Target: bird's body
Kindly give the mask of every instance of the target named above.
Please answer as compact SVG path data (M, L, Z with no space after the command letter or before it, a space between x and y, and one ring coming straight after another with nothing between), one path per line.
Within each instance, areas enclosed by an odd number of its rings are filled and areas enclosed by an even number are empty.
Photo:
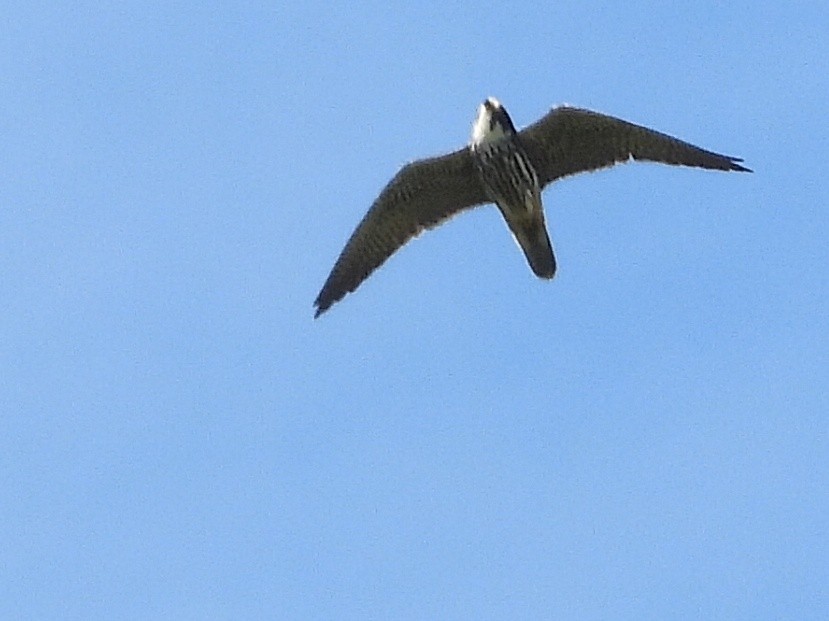
M493 98L488 98L479 108L468 147L443 156L416 161L404 166L385 188L352 234L315 302L317 316L354 289L402 245L425 229L434 227L461 211L490 202L496 203L535 275L548 279L555 275L556 262L545 224L541 193L545 186L562 177L609 166L632 159L712 169L751 172L738 163L741 159L710 152L667 135L602 114L570 107L558 107L529 127L517 132L506 110Z
M498 206L507 224L524 253L533 272L541 278L552 278L555 273L555 259L546 229L541 199L541 190L535 168L517 137L517 133L507 112L496 100L489 98L482 104L473 128L470 150L487 197Z

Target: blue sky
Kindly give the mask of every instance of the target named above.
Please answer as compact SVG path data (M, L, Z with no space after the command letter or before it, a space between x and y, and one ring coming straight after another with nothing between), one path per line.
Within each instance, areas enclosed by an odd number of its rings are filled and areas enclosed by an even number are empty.
M0 301L0 524L0 617L7 619L825 619L829 617L829 212L827 208L829 7L819 2L561 3L285 3L9 3L0 30ZM612 114L745 159L755 175L730 174L639 164L563 180L543 195L560 269L552 283L534 278L494 208L482 208L408 244L358 290L314 322L312 302L350 233L383 185L404 162L466 144L477 105L488 95L498 96L521 127L563 101Z

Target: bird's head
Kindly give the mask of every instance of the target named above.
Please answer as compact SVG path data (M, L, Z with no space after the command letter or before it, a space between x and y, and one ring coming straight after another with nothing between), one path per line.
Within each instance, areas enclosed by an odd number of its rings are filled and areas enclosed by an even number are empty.
M508 113L498 100L493 97L488 97L478 108L478 113L472 129L472 143L476 145L484 143L497 141L517 133Z

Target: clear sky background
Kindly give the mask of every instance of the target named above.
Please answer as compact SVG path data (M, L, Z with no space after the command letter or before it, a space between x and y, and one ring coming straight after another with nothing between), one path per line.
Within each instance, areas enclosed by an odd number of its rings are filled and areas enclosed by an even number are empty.
M398 620L829 619L829 69L829 3L723 2L353 3L6 2L0 32L0 619L172 619ZM410 243L359 289L314 322L312 302L346 240L385 182L407 161L465 145L477 106L488 94L500 98L520 127L562 102L611 113L746 160L754 175L637 164L567 179L543 194L561 271L551 283L534 278L494 206L468 213Z

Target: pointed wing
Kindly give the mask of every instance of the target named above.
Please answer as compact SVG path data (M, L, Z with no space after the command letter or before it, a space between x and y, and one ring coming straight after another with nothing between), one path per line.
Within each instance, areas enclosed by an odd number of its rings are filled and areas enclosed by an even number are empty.
M610 166L633 159L712 169L752 172L739 164L742 159L708 151L668 135L609 116L587 110L563 106L555 108L539 121L523 129L519 134L523 145L534 164L542 187L565 176Z
M352 234L315 301L317 317L345 295L354 290L376 269L406 242L426 229L432 228L459 212L488 201L467 147L447 155L416 161L405 165L383 190Z

